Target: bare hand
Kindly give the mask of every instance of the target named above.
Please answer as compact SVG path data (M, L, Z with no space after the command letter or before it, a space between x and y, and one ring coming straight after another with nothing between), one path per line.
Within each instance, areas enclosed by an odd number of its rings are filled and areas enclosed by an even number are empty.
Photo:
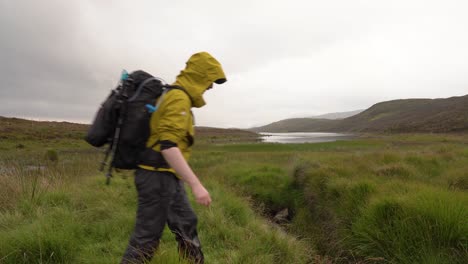
M198 184L192 187L192 192L194 195L197 203L207 206L209 206L211 202L211 198L209 193L204 187L202 184Z

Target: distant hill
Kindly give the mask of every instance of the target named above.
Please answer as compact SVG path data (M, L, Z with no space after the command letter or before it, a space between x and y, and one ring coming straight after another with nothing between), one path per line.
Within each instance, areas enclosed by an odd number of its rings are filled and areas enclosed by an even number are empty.
M350 117L358 114L364 111L364 110L360 109L362 110L358 110L345 112L329 113L321 115L308 117L308 118L321 119L333 119L331 120L338 119L342 119Z
M448 98L444 99L417 99L395 100L376 104L365 111L355 116L344 119L333 127L333 131L367 131L390 132L451 132L468 131L468 95Z
M40 139L58 139L62 138L75 139L82 139L89 126L84 124L79 124L67 122L41 121L35 121L17 118L0 117L0 139L29 139L33 140Z
M291 119L286 119L275 122L264 126L252 128L249 130L257 132L305 132L328 131L336 123L340 120L321 119L311 118L293 118Z
M340 120L315 119L311 118L299 118L283 120L264 126L251 129L258 132L394 132L398 133L411 132L429 132L433 133L452 132L468 132L468 95L448 98L444 99L408 99L396 100L378 103L366 110L356 115Z
M31 140L64 139L83 139L89 127L87 124L79 124L67 122L43 121L36 121L18 118L0 117L0 139ZM211 142L221 142L254 141L258 140L259 135L254 132L238 129L227 129L207 127L196 127L196 140L205 139Z
M342 112L332 113L304 118L296 118L286 119L275 122L268 125L254 128L250 129L251 131L260 132L306 132L311 131L311 127L316 131L326 131L330 129L333 125L337 123L337 120L342 119L353 116L362 112L364 110L355 110L357 111Z

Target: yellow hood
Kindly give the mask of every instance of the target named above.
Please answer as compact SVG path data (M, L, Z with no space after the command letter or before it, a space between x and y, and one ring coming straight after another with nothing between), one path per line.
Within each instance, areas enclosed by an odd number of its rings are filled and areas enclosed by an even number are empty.
M206 103L203 97L203 94L210 85L214 82L220 84L225 82L226 78L221 65L213 56L206 52L199 52L190 57L186 64L186 68L180 72L176 79L174 85L183 86L191 98L194 107L203 107Z

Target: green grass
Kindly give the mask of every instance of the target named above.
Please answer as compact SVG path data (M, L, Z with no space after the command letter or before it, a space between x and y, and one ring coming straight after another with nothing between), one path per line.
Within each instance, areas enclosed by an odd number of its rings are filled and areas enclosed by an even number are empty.
M351 247L356 249L359 254L367 256L381 256L395 263L466 263L468 224L468 213L466 206L468 199L459 195L454 195L448 192L432 190L424 190L417 194L402 198L386 198L371 204L353 224L351 228L353 235L349 242Z
M195 159L193 164L231 186L237 192L252 199L259 212L267 216L272 216L283 208L288 208L293 214L291 221L285 228L294 234L310 242L322 256L320 260L342 263L468 263L468 197L467 193L468 173L468 138L463 135L435 135L413 134L390 136L386 135L352 141L315 144L245 144L212 146L206 149L202 159L214 161L205 163Z
M49 143L46 148L39 142L29 142L25 148L16 148L15 142L3 142L2 146L8 150L0 152L2 168L7 168L0 175L2 185L0 211L0 263L118 263L125 249L134 224L136 207L136 195L132 173L116 174L110 186L106 186L103 174L96 171L102 155L80 143L76 148L67 148L67 145L73 145L75 141ZM252 204L247 198L238 195L226 185L218 181L213 177L204 177L204 181L214 200L213 205L208 209L197 205L193 205L200 219L199 235L202 242L207 263L305 263L311 258L312 252L307 244L271 225L251 208ZM167 230L163 234L162 243L152 263L180 263L175 240L172 234ZM214 153L211 162L204 161L206 166L223 157ZM55 151L53 161L49 153L51 149Z
M440 135L414 134L409 135L370 135L355 140L314 144L197 144L190 163L212 195L213 203L209 209L193 204L199 217L199 232L207 263L468 263L468 135ZM107 187L103 175L96 170L103 155L77 139L40 139L26 141L0 140L0 263L119 263L133 227L136 207L136 193L131 173L118 174ZM160 248L152 263L180 263L173 235L166 229ZM289 209L288 223L272 224L271 217L285 208Z
M3 263L118 263L126 246L134 221L136 199L134 188L130 179L115 178L110 186L104 186L102 178L90 178L71 190L49 192L33 203L24 201L14 212L3 213L0 222L0 254ZM207 262L212 263L222 260L226 263L282 263L291 260L295 263L304 263L307 257L304 245L295 239L283 234L257 217L244 200L234 195L227 195L222 186L209 183L213 198L217 202L209 209L195 206L200 218L199 234L203 243ZM166 231L154 263L179 263L175 241L170 232Z

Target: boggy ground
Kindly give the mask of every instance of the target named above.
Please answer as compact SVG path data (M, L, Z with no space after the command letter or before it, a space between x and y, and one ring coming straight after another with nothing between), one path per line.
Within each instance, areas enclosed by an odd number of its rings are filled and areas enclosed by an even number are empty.
M232 189L250 197L266 216L273 216L287 207L289 213L284 228L304 241L308 241L318 253L314 260L320 263L468 263L468 135L403 134L399 135L373 135L350 141L313 144L261 144L229 145L213 147L202 158L193 161L203 163L198 167L205 167L209 174L216 175L220 181L228 183Z

